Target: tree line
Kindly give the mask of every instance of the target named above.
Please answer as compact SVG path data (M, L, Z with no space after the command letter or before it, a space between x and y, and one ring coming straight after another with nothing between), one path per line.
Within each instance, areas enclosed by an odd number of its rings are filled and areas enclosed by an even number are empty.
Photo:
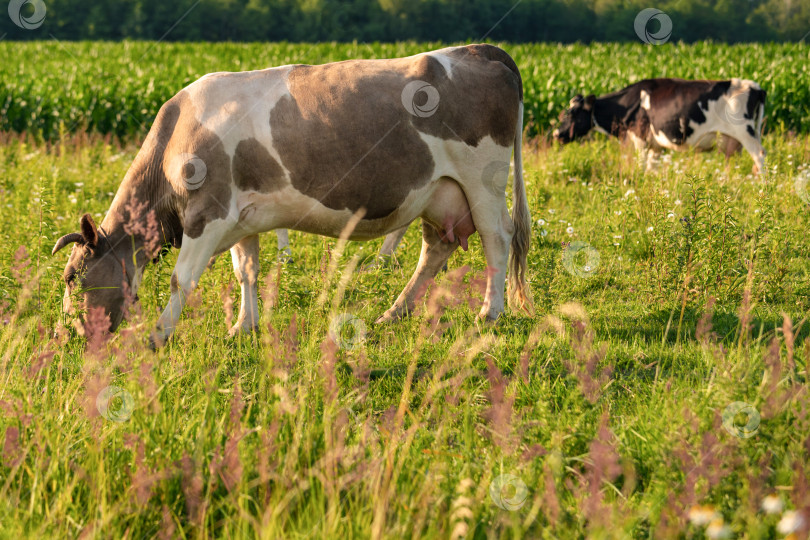
M0 34L11 40L41 39L86 40L255 41L386 41L411 40L452 42L483 40L522 42L547 42L638 41L633 21L642 9L653 7L664 12L672 23L671 40L690 42L707 39L724 42L795 41L807 38L810 33L810 0L392 0L186 0L178 2L153 0L11 0L9 10L13 11L20 5L21 16L32 22L15 24L11 17L1 15ZM650 21L654 33L661 22Z

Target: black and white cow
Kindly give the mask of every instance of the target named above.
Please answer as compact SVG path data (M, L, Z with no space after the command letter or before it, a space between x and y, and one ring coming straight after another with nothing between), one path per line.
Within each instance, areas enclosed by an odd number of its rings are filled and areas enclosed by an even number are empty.
M284 228L336 237L351 223L349 239L368 240L399 230L419 217L423 222L423 245L416 272L381 321L396 319L410 313L427 285L457 247L467 248L467 237L478 231L489 269L487 288L480 316L494 320L504 309L504 284L510 266L509 304L531 310L531 299L525 275L531 221L523 182L521 154L523 99L521 75L513 59L503 50L486 44L442 49L401 59L345 61L318 66L295 65L250 72L209 74L188 86L164 104L99 228L87 214L80 221L81 230L58 239L53 251L75 242L65 271L67 311L71 310L70 291L80 288L86 307L104 307L113 329L122 321L126 284L134 294L148 258L142 237L132 238L129 211L137 201L148 203L164 241L181 248L171 279L171 296L152 339L160 344L173 332L187 299L212 257L230 249L242 294L241 312L232 332L251 331L258 323L257 292L259 233ZM514 155L513 215L509 215L505 194L512 151Z
M649 169L661 149L685 150L691 148L706 150L714 147L718 133L724 140L721 144L728 154L740 148L737 142L748 151L754 161L756 171L764 171L765 153L761 144L761 134L766 94L756 82L736 78L723 81L697 81L678 79L661 78L643 80L618 91L598 97L577 95L571 100L568 110L561 114L559 127L553 131L553 137L564 144L584 136L593 129L606 134L630 138L638 150L649 149L647 164Z

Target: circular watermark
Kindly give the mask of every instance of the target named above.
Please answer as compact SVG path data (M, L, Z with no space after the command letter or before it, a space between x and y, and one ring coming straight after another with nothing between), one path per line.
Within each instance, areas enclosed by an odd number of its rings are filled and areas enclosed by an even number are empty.
M727 97L724 112L726 121L734 125L741 125L745 123L749 120L746 116L747 112L748 92L741 91Z
M193 154L187 153L182 153L177 155L171 160L169 176L171 180L178 183L182 183L188 191L198 190L205 182L207 175L207 167L202 159Z
M666 43L670 38L672 34L673 26L671 18L661 10L653 8L647 8L640 11L635 18L634 23L634 28L637 35L644 43L658 45ZM651 23L656 20L659 25L658 31L651 31Z
M499 508L510 511L515 511L521 508L525 503L528 497L528 488L521 478L510 474L504 474L497 477L491 482L489 490L491 499Z
M754 406L745 402L736 401L730 404L725 408L722 414L722 423L724 428L733 436L746 439L751 437L758 431L760 423L760 415ZM745 421L740 423L741 415L745 415Z
M134 400L131 394L127 391L117 386L107 386L98 395L96 399L97 408L100 414L108 420L116 422L125 422L130 418L134 407Z
M510 167L510 163L505 161L493 161L484 167L482 174L482 182L487 189L493 194L500 197L505 196L505 192L508 179L508 175Z
M366 326L363 320L351 314L346 313L342 313L333 317L329 326L329 337L341 348L347 350L352 350L363 343L366 335Z
M8 7L8 14L13 23L19 27L24 29L31 30L39 28L44 22L46 11L46 6L42 0L10 0ZM27 17L23 15L23 9L27 4L33 8L33 12Z
M401 95L402 104L409 113L420 118L426 118L432 116L438 109L440 98L438 90L428 83L420 80L416 80L408 83L404 88Z
M807 204L810 204L810 193L808 193L808 185L810 185L810 170L806 170L799 173L794 182L794 187L797 194L802 201Z
M594 275L600 263L600 256L598 251L587 243L579 241L575 241L570 243L563 253L563 267L572 275L584 278L588 278Z

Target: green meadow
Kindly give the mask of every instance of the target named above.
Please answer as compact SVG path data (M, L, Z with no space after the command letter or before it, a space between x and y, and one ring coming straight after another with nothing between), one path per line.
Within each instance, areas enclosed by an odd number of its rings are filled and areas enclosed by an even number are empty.
M79 216L88 211L100 222L162 101L205 72L415 53L437 44L196 44L0 43L6 61L0 67L0 321L0 538L631 538L786 538L804 538L810 525L810 398L808 320L810 302L810 78L807 45L682 45L506 46L524 75L528 125L524 148L525 178L533 223L528 274L537 309L534 317L509 310L492 325L477 322L486 264L478 237L453 255L412 318L393 324L373 324L402 290L417 262L422 234L414 224L392 260L375 259L383 239L355 244L291 231L292 262L279 262L274 233L262 236L260 333L228 338L240 294L227 253L206 272L170 343L155 353L147 348L148 333L168 300L175 250L165 254L146 270L137 303L115 335L66 329L61 309L65 252L49 255L58 236L77 230ZM768 91L765 175L753 177L748 154L725 158L721 153L665 153L656 170L647 173L633 149L603 135L560 148L543 136L572 94L581 91L603 92L651 75L755 78Z

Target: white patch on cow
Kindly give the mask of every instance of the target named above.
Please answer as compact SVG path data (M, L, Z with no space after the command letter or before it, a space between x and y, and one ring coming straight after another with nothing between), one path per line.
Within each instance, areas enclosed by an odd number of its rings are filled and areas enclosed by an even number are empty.
M640 105L642 109L649 111L651 107L651 96L647 91L642 89L640 92Z
M635 149L639 151L646 147L647 144L645 140L639 137L632 131L627 131L627 135L633 144Z
M448 79L452 79L452 72L453 64L451 59L443 54L435 52L430 52L425 54L437 60L441 64L445 71L447 75Z
M607 130L600 125L598 123L596 119L595 114L592 114L592 123L593 129L594 129L598 132L609 136L610 134Z
M689 147L687 145L679 145L669 140L667 136L662 132L657 132L653 126L650 126L650 130L653 137L653 141L661 148L669 149L674 150L683 150Z
M233 159L237 145L243 140L254 138L269 152L271 156L282 168L288 183L291 175L283 165L280 155L273 145L269 119L271 112L281 99L290 95L287 85L287 77L292 68L288 66L268 69L235 73L222 73L225 77L204 77L186 88L192 103L205 103L203 110L197 109L197 120L205 127L220 137L226 153Z

